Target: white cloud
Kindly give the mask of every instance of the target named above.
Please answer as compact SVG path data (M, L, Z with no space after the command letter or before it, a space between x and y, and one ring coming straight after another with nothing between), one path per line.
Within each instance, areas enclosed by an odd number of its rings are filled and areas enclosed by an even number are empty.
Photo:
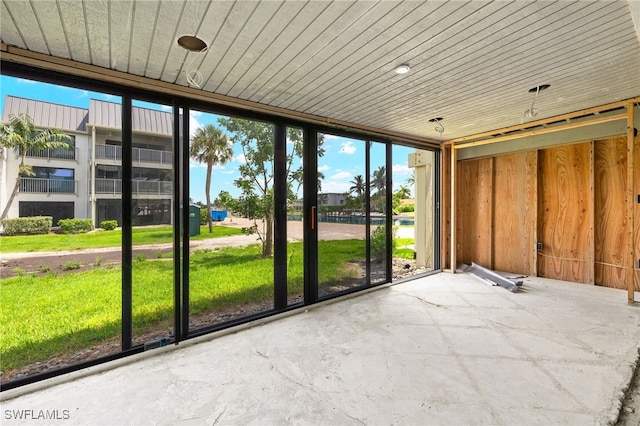
M161 105L161 109L167 111L172 111L173 107L168 105Z
M349 181L351 180L352 176L351 172L345 171L340 171L327 178L322 181L321 189L323 193L343 193L348 191L351 185Z
M197 162L191 159L190 158L189 165L190 169L201 168L206 168L206 164Z
M356 152L356 148L351 141L347 141L342 143L339 153L349 154L353 154Z
M234 160L242 164L244 164L246 163L246 159L244 154L242 152L235 157L234 156Z
M192 139L195 135L195 131L202 126L197 120L195 117L200 114L194 114L192 111L189 117L189 124L190 136Z
M37 81L25 79L20 78L16 80L20 83L29 84L36 84L37 82Z
M327 165L323 165L318 167L318 171L323 172L327 171L331 169L331 167Z
M324 134L324 140L327 141L325 140L338 139L342 137L330 134Z
M412 173L413 169L404 164L394 164L392 167L392 171L395 176L395 174L402 175L409 175Z

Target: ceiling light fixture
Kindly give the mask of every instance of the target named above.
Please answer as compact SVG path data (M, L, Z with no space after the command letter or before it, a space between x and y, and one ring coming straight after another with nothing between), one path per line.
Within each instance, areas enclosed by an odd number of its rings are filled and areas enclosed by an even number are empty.
M186 50L193 52L201 52L207 48L207 44L201 39L195 36L185 35L177 39L177 44Z
M529 93L535 93L534 97L531 104L530 108L524 111L521 121L521 125L525 119L531 119L537 115L538 111L534 106L539 92L545 90L551 86L548 84L542 84L528 90Z
M177 39L177 44L189 52L200 53L205 53L208 49L207 44L202 40L196 36L184 35ZM200 89L203 82L203 77L198 69L192 69L193 63L197 55L192 57L185 69L185 75L189 85Z
M410 67L408 64L400 64L402 65L398 65L395 69L395 72L400 75L405 74L409 72L411 68Z
M442 126L441 121L444 119L441 117L437 117L429 120L430 123L436 123L434 130L440 134L441 137L444 132L445 130L443 124Z

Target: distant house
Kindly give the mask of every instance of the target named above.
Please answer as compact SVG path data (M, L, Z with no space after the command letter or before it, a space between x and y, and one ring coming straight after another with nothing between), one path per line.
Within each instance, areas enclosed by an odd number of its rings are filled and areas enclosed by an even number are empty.
M341 193L322 193L318 195L318 202L319 206L342 206L346 205L346 196Z

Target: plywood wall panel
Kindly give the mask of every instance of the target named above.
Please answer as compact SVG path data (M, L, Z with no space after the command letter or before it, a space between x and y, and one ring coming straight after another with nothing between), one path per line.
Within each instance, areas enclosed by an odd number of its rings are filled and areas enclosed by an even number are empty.
M538 257L538 275L543 277L585 283L590 279L590 267L587 263L591 256L589 252L592 240L591 225L592 206L591 199L591 143L583 143L539 150L538 169L538 241L543 242L543 249Z
M537 183L536 173L537 157L537 151L531 151L495 157L494 164L493 231L493 263L496 270L522 274L535 274L534 257L531 255L535 247L536 229L536 217L537 209L530 206L535 206Z
M492 230L493 158L488 158L461 162L457 164L456 201L456 244L457 261L469 264L473 262L489 268L493 268L492 259Z
M615 288L626 289L626 259L628 236L628 225L626 217L626 164L627 143L626 136L604 140L594 141L594 171L595 175L594 200L595 248L594 252L595 268L595 284Z

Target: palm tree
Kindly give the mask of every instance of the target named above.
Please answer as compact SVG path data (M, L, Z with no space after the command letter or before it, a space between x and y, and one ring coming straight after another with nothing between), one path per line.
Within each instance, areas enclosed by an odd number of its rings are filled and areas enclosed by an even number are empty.
M355 192L358 199L360 199L365 191L365 184L364 179L362 175L356 175L353 180L348 183L354 184L349 188L349 193L353 193Z
M411 176L406 179L405 183L411 186L414 186L415 184L415 169L412 169L411 174Z
M386 187L386 171L383 165L378 168L378 169L373 172L371 184L378 192L378 193L382 193Z
M32 166L24 164L28 152L41 152L47 149L70 149L71 137L65 134L62 130L53 128L37 131L32 118L26 113L20 114L12 114L9 118L9 124L3 124L0 128L0 146L3 148L16 150L21 157L21 161L18 170L18 176L12 193L5 208L0 216L0 220L5 218L14 199L18 191L20 183L21 176L35 176Z
M401 185L399 189L396 193L401 199L407 199L411 197L411 190L407 187L403 185Z
M211 205L210 194L212 171L214 165L221 165L226 163L232 159L233 155L233 151L228 141L226 135L212 124L208 124L203 127L198 128L191 140L191 144L189 149L190 157L200 163L206 164L207 168L205 185L207 210L209 233L213 233L213 225L211 215Z

